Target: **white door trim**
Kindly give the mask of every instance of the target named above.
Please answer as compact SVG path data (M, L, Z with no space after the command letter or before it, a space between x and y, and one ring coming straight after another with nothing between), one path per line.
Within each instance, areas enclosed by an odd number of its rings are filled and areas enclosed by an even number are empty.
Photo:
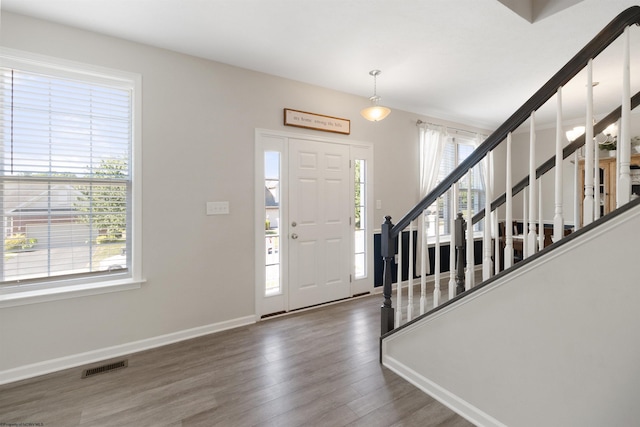
M366 214L370 221L373 217L373 143L357 141L316 134L296 133L257 128L255 132L254 161L254 226L255 314L256 320L260 320L261 316L276 311L288 311L288 285L286 275L288 268L287 264L289 255L288 239L280 238L281 264L281 273L284 277L282 295L276 298L270 297L268 302L264 295L265 274L264 269L265 261L264 238L264 151L278 151L282 152L281 163L281 206L288 206L288 189L286 185L289 179L288 174L288 145L290 139L302 139L312 141L345 145L349 146L352 160L355 154L368 153L367 196ZM352 282L350 296L367 290L373 293L374 272L372 259L373 255L373 224L368 223L368 255L370 259L367 265L367 279ZM282 216L280 236L289 236L289 221L287 209L282 209ZM282 306L280 310L273 308ZM353 189L353 176L351 185Z

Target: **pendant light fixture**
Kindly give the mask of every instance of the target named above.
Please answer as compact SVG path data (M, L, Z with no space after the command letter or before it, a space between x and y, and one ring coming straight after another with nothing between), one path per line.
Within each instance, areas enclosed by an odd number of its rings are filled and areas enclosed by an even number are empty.
M372 103L370 107L365 108L361 111L361 115L366 119L370 121L379 121L384 119L390 114L391 110L386 107L378 105L378 101L382 98L376 94L376 82L377 76L381 74L381 70L372 70L368 73L374 78L374 95L369 98Z
M585 133L585 127L583 126L577 126L572 129L566 131L566 136L569 142L572 142Z

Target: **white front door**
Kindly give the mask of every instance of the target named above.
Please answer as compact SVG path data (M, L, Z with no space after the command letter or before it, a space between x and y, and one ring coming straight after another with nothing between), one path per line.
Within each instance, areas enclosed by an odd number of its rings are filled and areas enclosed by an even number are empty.
M350 216L353 208L350 193L349 147L345 145L298 139L289 139L289 212L288 216L289 276L289 310L350 297L350 276L352 260L351 247L351 233Z
M354 141L346 141L323 136L312 136L265 130L256 130L255 168L256 178L255 204L256 316L260 317L315 305L373 291L373 202L373 148L370 144Z

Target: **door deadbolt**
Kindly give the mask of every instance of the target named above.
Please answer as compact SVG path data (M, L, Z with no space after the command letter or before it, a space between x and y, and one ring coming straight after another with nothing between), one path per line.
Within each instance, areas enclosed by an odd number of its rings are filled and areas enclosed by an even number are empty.
M291 224L292 227L296 227L297 226L297 222L293 221Z

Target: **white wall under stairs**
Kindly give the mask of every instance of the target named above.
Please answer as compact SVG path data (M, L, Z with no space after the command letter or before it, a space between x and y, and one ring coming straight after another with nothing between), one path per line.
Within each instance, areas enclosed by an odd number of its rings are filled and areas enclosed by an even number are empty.
M631 426L640 423L640 204L581 236L580 236L467 297L383 340L383 364L478 425L497 426Z

